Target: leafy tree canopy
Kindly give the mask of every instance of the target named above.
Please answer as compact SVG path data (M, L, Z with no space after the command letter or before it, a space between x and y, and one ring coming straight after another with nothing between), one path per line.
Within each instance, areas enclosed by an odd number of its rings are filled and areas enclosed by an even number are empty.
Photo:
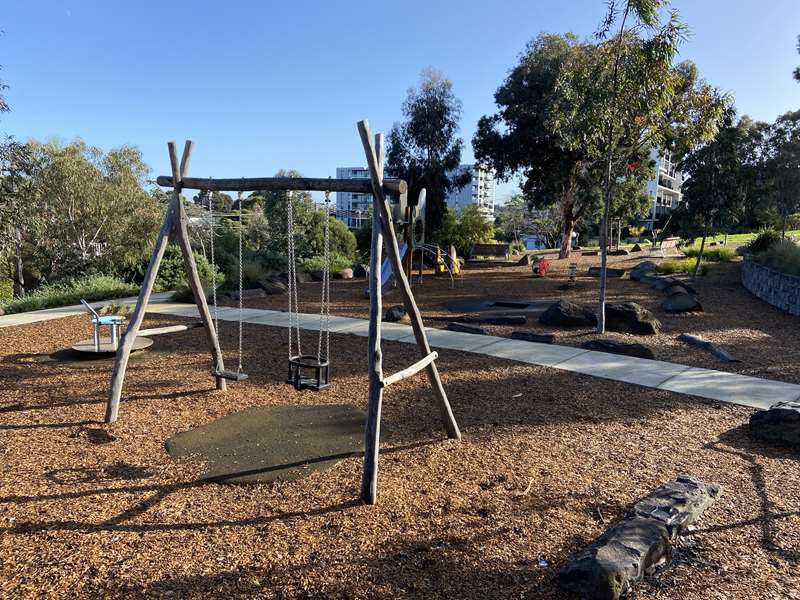
M35 165L31 184L34 194L32 200L40 226L38 231L26 231L29 247L41 275L50 281L92 272L115 273L147 253L161 221L163 208L143 187L148 170L138 149L132 146L123 146L105 153L78 140L65 145L56 140L45 143L31 142L29 146Z
M462 111L461 102L455 97L452 82L437 70L430 68L422 72L419 89L409 89L402 110L404 121L393 126L388 136L386 170L389 175L406 180L409 186L409 203L414 205L422 188L427 190L426 227L432 233L439 229L445 212L446 197L449 192L459 189L471 181L471 173L454 173L460 164L463 142L457 135Z

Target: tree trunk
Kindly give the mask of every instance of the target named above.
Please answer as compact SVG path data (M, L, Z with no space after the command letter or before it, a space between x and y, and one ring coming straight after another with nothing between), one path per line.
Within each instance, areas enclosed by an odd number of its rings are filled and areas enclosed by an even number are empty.
M708 232L708 226L704 226L703 237L702 237L700 250L698 254L696 263L693 269L691 276L691 280L694 280L696 278L703 255L707 236Z
M18 297L23 297L26 293L24 275L24 268L22 252L22 234L21 229L17 228L15 232L15 248L16 254L13 261L14 263L14 277L15 295Z
M562 237L559 255L559 259L565 259L570 257L571 253L571 244L574 227L574 221L573 208L574 202L570 193L569 197L564 199L562 213Z
M599 299L597 333L601 334L605 334L605 315L606 293L607 266L608 246L607 240L608 236L608 223L610 210L612 158L610 152L607 162L604 186L604 207L600 230L600 240L601 262L599 289Z

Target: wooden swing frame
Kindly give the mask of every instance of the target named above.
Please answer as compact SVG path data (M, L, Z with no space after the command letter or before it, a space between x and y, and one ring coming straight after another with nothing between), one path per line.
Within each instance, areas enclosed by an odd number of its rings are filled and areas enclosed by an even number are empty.
M436 366L437 353L431 351L421 316L406 275L391 217L387 194L407 195L406 181L383 178L384 163L383 134L376 134L374 144L366 119L357 123L371 179L289 178L246 178L224 179L191 178L186 176L194 144L187 140L179 164L175 142L169 142L168 147L172 176L159 176L156 183L174 189L158 236L129 325L121 339L115 359L105 417L106 424L117 421L124 379L133 344L139 331L169 237L173 231L181 248L186 273L199 313L213 361L213 372L224 371L224 364L218 338L198 273L188 236L186 213L181 196L183 189L218 191L315 191L370 193L373 197L373 214L369 281L370 307L368 338L368 366L369 388L367 418L365 428L365 453L360 496L365 503L374 504L377 500L377 486L381 413L384 389L425 369L439 409L444 429L451 439L460 439L461 435ZM382 299L381 260L384 243L395 279L408 315L421 357L419 361L392 375L384 378L381 344ZM226 382L222 377L215 377L216 389L226 391Z

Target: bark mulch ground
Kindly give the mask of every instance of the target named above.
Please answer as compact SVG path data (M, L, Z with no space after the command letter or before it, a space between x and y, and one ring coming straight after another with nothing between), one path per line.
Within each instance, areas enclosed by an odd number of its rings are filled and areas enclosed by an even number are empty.
M800 383L800 343L796 340L800 319L782 312L750 294L740 283L741 261L712 265L709 274L691 282L705 311L680 315L667 313L660 307L665 295L645 284L627 279L608 279L608 302L636 301L653 312L662 322L663 330L660 335L638 336L609 332L605 337L619 341L640 343L652 349L657 359L689 365L796 383ZM529 267L489 267L464 269L463 286L450 290L448 278L426 274L422 284L413 286L415 296L428 326L445 328L447 321L441 318L460 316L447 310L442 304L451 300L488 298L537 300L562 298L593 307L597 306L598 278L589 276L588 268L599 264L599 257L576 254L570 259L551 261L551 269L545 278L532 278ZM368 303L364 298L365 281L332 281L332 312L337 315L368 318ZM578 346L599 337L590 328L560 329L540 325L536 318L529 318L526 326L482 326L491 335L507 336L516 329L555 334L557 344ZM741 363L723 363L707 352L676 340L682 332L699 335L729 351ZM319 311L319 283L300 284L301 309L306 312ZM633 253L627 256L609 257L610 266L629 269L644 260L660 262L661 258L650 258L644 253ZM286 309L286 295L248 301L247 306L257 308ZM567 285L569 262L577 262L579 276L574 286ZM384 297L384 307L401 304L399 292L391 289Z
M751 443L742 427L752 412L744 408L697 401L674 394L471 354L441 350L440 369L465 438L460 442L446 441L422 373L386 390L378 506L358 505L361 458L349 458L303 479L245 486L202 483L203 464L172 461L163 445L173 435L252 406L348 404L363 410L366 403L366 338L333 335L334 387L321 393L299 393L285 384L286 330L253 325L245 326L245 366L251 378L223 393L214 392L202 335L195 330L157 338L150 359L131 362L118 424L101 424L110 367L79 368L39 359L90 334L86 317L72 317L0 331L0 596L14 598L153 598L563 598L554 583L555 572L569 556L601 533L637 499L680 472L720 483L725 493L681 545L672 567L641 585L634 594L637 599L798 598L800 549L800 468L795 454ZM388 372L417 359L412 346L386 343L384 361ZM235 347L236 327L223 323L222 344L229 350ZM535 287L547 282L525 280L522 273L501 274ZM154 316L147 327L180 320Z

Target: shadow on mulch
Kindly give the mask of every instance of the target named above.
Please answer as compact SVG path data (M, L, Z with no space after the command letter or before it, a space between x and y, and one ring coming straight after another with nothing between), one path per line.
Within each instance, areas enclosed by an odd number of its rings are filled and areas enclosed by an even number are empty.
M92 354L77 351L71 348L65 348L49 354L22 354L10 355L5 359L9 362L15 362L30 361L48 364L55 366L68 366L82 368L113 368L115 353ZM157 358L159 353L155 351L140 350L131 353L129 363L136 363L148 362Z
M778 521L800 515L800 510L788 511L776 510L776 506L769 496L764 468L758 461L758 455L772 458L797 460L800 456L796 450L783 446L771 446L749 436L747 423L719 435L718 440L707 443L704 448L738 457L746 464L760 505L760 515L754 518L727 524L698 529L695 533L713 532L756 525L761 529L761 547L766 551L777 555L784 559L795 563L800 562L800 548L785 548L778 543L781 538Z
M281 512L277 514L252 518L197 522L133 523L128 522L155 507L175 492L210 485L212 481L202 478L196 480L167 484L148 484L95 488L86 490L36 495L13 495L0 497L0 504L24 504L35 502L100 497L111 494L152 493L151 495L119 514L101 523L94 523L74 520L64 521L44 521L40 522L20 521L8 527L0 527L0 533L24 534L39 531L70 531L87 532L110 531L146 532L169 531L204 531L210 528L219 528L264 525L274 522L322 515L347 510L361 505L359 500L351 500L337 504L303 511ZM142 468L134 473L130 469L135 467L121 463L98 470L51 472L51 479L72 476L78 478L85 477L85 482L144 479L150 476ZM389 455L439 443L439 440L425 440L382 449L381 456Z
M556 588L554 561L550 560L542 568L536 555L518 560L483 556L483 548L489 543L507 539L510 544L519 533L516 528L488 526L464 536L446 535L434 538L392 537L381 543L372 553L370 558L317 557L299 564L288 564L281 568L264 569L250 566L203 575L175 576L142 585L128 581L110 592L132 598L213 596L228 598L256 598L277 590L293 587L298 580L311 582L320 578L320 559L327 561L325 583L315 591L309 590L301 597L318 598L429 598L431 582L436 582L436 597L465 598L507 598L511 597L566 598L565 594ZM338 573L346 570L364 573L362 578L337 577ZM471 560L463 559L480 555L480 568ZM567 554L567 549L559 549L559 556Z
M107 481L131 481L151 478L151 474L146 468L136 465L132 465L119 461L109 466L98 468L70 468L47 470L44 475L47 479L59 485L93 483Z

